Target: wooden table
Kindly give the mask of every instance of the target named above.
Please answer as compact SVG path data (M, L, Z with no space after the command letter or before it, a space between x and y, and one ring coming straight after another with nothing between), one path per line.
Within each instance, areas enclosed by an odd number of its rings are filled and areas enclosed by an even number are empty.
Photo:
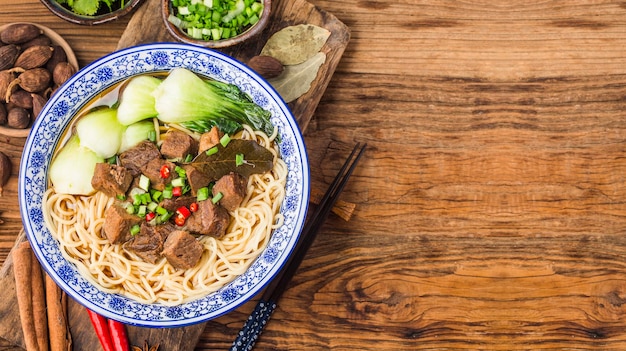
M350 27L352 38L304 136L311 156L312 179L319 184L328 184L354 142L367 142L370 147L342 197L358 205L350 222L331 216L303 263L256 348L260 350L625 350L626 342L626 4L614 1L350 1L313 0L309 1L333 14ZM129 19L92 28L74 26L54 17L36 0L15 1L1 0L0 23L30 20L57 30L75 50L81 66L113 50ZM20 227L17 205L17 167L23 140L0 137L0 149L11 156L15 172L0 201L0 261L5 260ZM253 305L247 304L237 311L208 323L196 350L227 349Z

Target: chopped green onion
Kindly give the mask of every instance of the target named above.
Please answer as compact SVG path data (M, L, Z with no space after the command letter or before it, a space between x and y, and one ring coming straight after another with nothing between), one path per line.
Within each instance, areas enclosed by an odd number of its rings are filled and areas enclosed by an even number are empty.
M171 185L174 187L182 187L184 186L186 182L185 183L185 178L176 178L172 180Z
M226 147L230 141L231 140L229 135L228 134L224 134L220 139L220 144L224 147Z
M223 195L221 192L217 192L219 193L215 194L211 200L213 204L216 204L222 199Z
M157 209L158 205L156 202L150 202L149 204L148 202L147 209L152 212L153 212Z
M192 161L193 159L193 155L191 154L187 154L187 155L184 160L183 162L186 163L188 163Z
M171 199L173 196L173 192L171 188L167 189L168 188L164 189L162 193L162 197L165 199Z
M209 197L209 188L207 187L202 187L197 190L197 201L203 201L208 199Z
M140 231L140 225L136 224L130 228L130 232L132 236L137 235Z
M185 169L177 165L175 168L175 172L177 173L180 178L186 178L186 173Z
M120 194L116 195L116 198L121 201L127 200L126 199L126 195L124 194Z
M164 208L160 206L158 206L155 210L156 213L160 215L163 215L168 213L167 209Z
M219 147L215 146L211 148L206 151L206 153L209 157L210 156L217 153L218 152L218 148Z
M153 201L155 201L157 202L161 200L163 193L161 191L153 189L152 191L151 189L151 194Z
M150 179L146 176L142 174L141 173L139 180L139 187L144 190L147 191L149 190L150 186Z
M236 166L240 166L244 164L244 155L242 154L236 154L236 161L235 159Z
M145 205L140 205L137 210L137 215L141 217L144 217L147 211L147 206Z

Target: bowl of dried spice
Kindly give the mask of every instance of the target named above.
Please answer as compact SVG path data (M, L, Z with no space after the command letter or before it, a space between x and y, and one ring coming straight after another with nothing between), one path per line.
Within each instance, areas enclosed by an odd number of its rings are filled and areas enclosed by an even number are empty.
M162 0L162 17L166 27L170 34L179 41L186 43L212 48L223 48L239 44L255 36L264 30L269 20L271 9L271 0Z
M64 0L40 0L53 14L69 22L82 25L96 25L113 21L118 19L131 13L139 7L145 0L84 0L80 1Z

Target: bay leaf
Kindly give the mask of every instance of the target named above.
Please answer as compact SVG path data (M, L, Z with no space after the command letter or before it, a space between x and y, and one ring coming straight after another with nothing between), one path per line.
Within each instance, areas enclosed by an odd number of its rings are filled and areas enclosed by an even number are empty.
M317 53L318 53L326 42L331 32L324 28L310 24L301 24L286 27L273 34L268 40L264 46L260 55L272 56L284 65L295 65L300 64L308 60Z
M273 168L273 154L255 141L239 139L232 139L225 148L219 142L217 145L218 150L216 154L209 155L205 152L200 153L190 164L211 179L216 180L232 172L248 177L253 174L261 174L267 172ZM241 165L236 164L236 154L242 154L245 162Z
M276 90L287 103L291 102L304 94L310 89L312 83L317 76L319 69L326 59L326 55L322 52L318 52L306 61L297 65L286 66L282 74L275 78L268 80L268 81Z

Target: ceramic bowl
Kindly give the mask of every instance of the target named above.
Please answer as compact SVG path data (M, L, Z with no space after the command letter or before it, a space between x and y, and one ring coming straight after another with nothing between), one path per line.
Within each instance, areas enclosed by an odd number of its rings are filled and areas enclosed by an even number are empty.
M112 53L93 62L79 71L54 94L42 111L26 141L20 166L18 196L24 229L36 256L45 270L67 294L86 307L105 316L128 324L149 327L178 327L206 321L234 310L263 289L277 274L288 258L297 241L303 226L309 199L310 181L307 152L297 123L287 106L269 83L243 64L230 57L207 48L179 43L156 43L132 47ZM46 226L42 213L44 193L48 187L49 164L54 152L76 113L96 96L116 84L134 75L155 72L165 72L177 67L184 67L202 76L237 85L259 105L270 112L273 125L278 128L280 139L279 146L281 157L287 164L288 170L285 199L280 209L285 221L273 231L269 243L244 273L214 292L195 300L172 306L155 303L141 303L121 295L108 293L82 276L73 263L66 260L60 251L58 243Z
M264 30L268 24L271 12L271 0L262 0L263 8L259 21L237 36L226 39L216 40L205 40L195 39L189 36L185 31L178 27L168 20L173 13L174 13L171 0L162 0L161 13L165 26L170 34L177 40L181 42L210 48L223 48L240 44L256 36Z
M43 33L51 40L53 44L60 46L65 52L67 57L67 61L74 66L75 69L78 70L78 62L73 50L67 42L57 33L51 29L45 26L34 23L26 22L18 22L21 23L27 23L32 24L36 26L43 31ZM20 129L12 128L5 126L0 126L0 134L12 137L16 137L25 138L29 133L32 126L24 129ZM0 32L9 26L16 23L11 23L0 26Z
M60 4L55 0L40 0L53 14L69 22L81 25L96 25L113 21L118 19L131 13L142 4L145 0L126 0L126 4L123 8L110 12L91 16L87 15L81 15L73 12L69 9Z

